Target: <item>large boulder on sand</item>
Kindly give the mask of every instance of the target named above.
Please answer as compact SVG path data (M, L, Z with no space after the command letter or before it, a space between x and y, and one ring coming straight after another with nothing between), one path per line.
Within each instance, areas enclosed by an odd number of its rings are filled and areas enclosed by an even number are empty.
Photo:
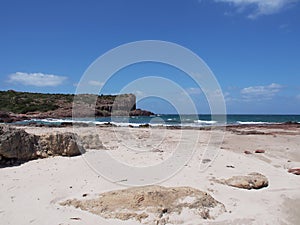
M28 133L21 129L17 129L6 125L0 125L0 162L3 161L12 160L15 162L22 162L34 159L47 157L51 155L73 156L78 155L84 153L84 148L79 144L77 142L78 137L74 134L70 133L55 133L44 135L39 136Z
M17 159L23 161L31 160L32 159L36 158L36 156L35 152L37 148L38 144L38 137L34 135L30 134L29 134L23 130L11 128L11 127L5 125L1 125L3 126L0 126L0 154L1 158L13 159Z
M43 156L44 155L54 155L71 156L75 156L85 152L82 146L77 144L77 140L78 138L75 134L71 133L55 133L53 134L49 134L43 135L39 137L39 147L38 152L39 150L39 155Z
M101 216L107 219L115 219L126 220L133 219L145 224L180 224L188 218L195 218L199 224L201 220L213 219L226 211L224 205L216 200L207 193L201 191L190 187L168 187L170 188L159 186L147 186L143 187L137 187L121 190L108 192L100 194L98 198L83 200L71 199L61 203L64 206L73 206Z

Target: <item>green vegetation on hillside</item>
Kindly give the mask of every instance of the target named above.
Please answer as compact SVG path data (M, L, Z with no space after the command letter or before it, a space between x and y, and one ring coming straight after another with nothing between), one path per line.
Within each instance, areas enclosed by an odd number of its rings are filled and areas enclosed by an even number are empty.
M36 93L20 92L16 92L12 90L7 91L0 91L0 111L5 111L17 113L25 113L38 111L43 112L54 110L59 108L59 103L72 102L73 100L73 95L61 94L46 94Z
M2 111L25 114L31 112L46 112L55 110L60 108L71 107L74 99L74 94L47 94L37 93L21 92L17 92L13 90L7 91L0 91L0 111ZM115 95L104 95L98 96L87 94L83 94L76 97L76 102L89 104L90 105L95 104L95 100L97 99L97 105L105 105L112 104L117 96ZM125 99L130 99L130 96L134 96L131 94L120 95ZM103 112L104 116L109 112ZM105 109L100 110L108 111L104 106ZM134 99L135 102L135 96Z

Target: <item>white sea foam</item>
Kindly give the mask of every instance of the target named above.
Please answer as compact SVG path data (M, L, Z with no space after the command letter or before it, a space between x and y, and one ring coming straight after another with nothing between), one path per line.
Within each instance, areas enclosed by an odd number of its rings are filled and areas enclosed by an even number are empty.
M199 120L194 120L194 123L201 124L208 124L208 125L212 124L216 124L217 122L218 121L213 121Z
M262 122L248 121L237 121L238 124L245 125L254 125L265 124L269 124L269 122Z

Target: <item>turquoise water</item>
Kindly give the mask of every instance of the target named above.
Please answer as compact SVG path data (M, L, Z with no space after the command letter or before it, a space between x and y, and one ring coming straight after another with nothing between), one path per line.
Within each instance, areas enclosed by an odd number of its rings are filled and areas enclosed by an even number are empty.
M300 123L300 115L232 115L222 116L200 115L176 115L168 114L166 115L159 115L148 117L143 116L125 117L112 117L90 118L82 118L76 119L76 122L80 122L102 124L110 122L118 126L138 126L142 124L149 124L153 126L187 126L198 127L216 125L233 124L231 125L240 124L264 124L273 123L296 122ZM62 122L71 122L75 121L70 118L68 119L37 119L29 121L22 121L21 123L25 124L31 122L47 124L59 124Z

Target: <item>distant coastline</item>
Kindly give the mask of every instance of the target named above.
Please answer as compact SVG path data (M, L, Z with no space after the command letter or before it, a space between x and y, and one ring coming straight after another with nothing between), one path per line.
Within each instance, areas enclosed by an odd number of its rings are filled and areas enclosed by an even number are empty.
M112 114L122 116L146 116L155 115L152 112L136 108L136 96L133 94L107 95L100 95L82 94L78 95L70 94L47 94L41 93L19 92L12 90L0 91L0 122L13 122L32 119L37 119L53 118L57 119L66 118L72 118L74 105L76 106L77 111L75 116L84 117L110 117Z

